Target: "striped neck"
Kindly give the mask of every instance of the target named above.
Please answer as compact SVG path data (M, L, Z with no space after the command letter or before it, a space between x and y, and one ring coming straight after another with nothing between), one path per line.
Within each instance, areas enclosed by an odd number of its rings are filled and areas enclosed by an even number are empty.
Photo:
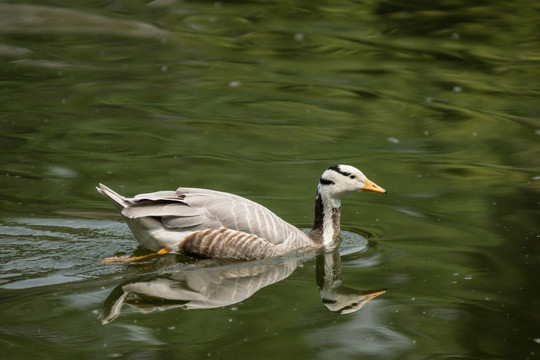
M320 245L327 246L331 245L340 234L340 218L341 210L340 201L341 200L322 195L318 190L315 202L315 215L313 228L309 233L310 238Z

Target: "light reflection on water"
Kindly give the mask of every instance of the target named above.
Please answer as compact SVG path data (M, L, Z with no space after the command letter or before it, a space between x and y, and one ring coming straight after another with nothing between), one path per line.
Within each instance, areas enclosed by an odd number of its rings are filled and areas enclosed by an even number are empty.
M0 256L2 271L1 287L7 289L23 289L84 280L98 277L104 274L104 270L99 266L99 258L107 255L111 251L122 250L122 237L130 233L120 224L115 222L96 220L40 218L23 218L7 219L0 228L5 249ZM105 243L109 246L120 246L117 250L103 248Z

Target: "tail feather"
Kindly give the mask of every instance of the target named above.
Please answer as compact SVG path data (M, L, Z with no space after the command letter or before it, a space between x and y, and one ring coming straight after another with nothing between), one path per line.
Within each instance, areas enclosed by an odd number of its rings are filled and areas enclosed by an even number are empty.
M117 193L116 192L105 185L100 183L98 187L95 188L98 192L112 200L116 207L120 210L121 210L129 205L130 203L125 197Z

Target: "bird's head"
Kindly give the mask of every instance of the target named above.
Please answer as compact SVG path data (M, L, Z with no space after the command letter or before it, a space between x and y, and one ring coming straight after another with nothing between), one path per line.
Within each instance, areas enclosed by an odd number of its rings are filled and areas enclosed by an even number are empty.
M345 165L336 165L329 167L322 175L318 187L318 193L324 198L335 199L338 203L341 198L346 195L354 192L365 191L370 191L382 193L386 193L386 190L385 190L371 181L359 170L353 166Z

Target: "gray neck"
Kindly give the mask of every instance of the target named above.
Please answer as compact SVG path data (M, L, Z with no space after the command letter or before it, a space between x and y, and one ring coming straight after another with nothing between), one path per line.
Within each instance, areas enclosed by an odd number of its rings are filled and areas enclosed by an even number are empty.
M313 228L308 235L317 243L324 246L327 246L333 243L340 233L340 217L341 209L339 201L327 198L326 198L317 192L315 203L315 215Z

